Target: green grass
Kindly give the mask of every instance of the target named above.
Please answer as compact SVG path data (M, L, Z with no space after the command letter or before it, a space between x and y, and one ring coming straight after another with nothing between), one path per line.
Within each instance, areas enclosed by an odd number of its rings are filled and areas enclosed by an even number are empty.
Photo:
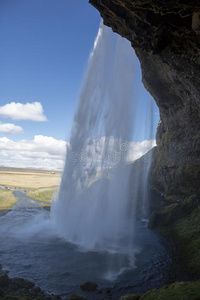
M50 189L46 188L42 188L40 189L28 190L26 193L29 197L42 202L45 202L49 204L51 203L52 197L55 191L56 193L57 189L57 188Z
M158 290L154 289L154 290L149 291L140 298L140 300L199 300L200 298L200 283L199 281L196 281L192 282L176 282L170 285L167 285Z
M0 211L6 210L10 210L13 206L13 205L17 203L18 199L14 196L13 192L8 190L4 190L0 189Z

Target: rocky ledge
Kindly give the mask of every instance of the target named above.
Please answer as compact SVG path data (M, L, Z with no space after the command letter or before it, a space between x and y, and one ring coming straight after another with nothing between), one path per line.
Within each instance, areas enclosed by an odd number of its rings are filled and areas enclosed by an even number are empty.
M54 295L49 295L43 292L40 288L35 286L35 284L29 281L22 278L10 278L7 271L3 271L2 269L2 265L0 263L0 299L5 300L29 300L33 299L40 300L58 300L62 299L58 296Z
M155 100L160 110L160 121L157 132L157 154L152 165L152 186L155 191L159 193L164 193L166 197L170 197L174 195L188 196L194 194L200 194L200 124L199 120L200 116L200 39L200 4L199 0L188 1L182 0L152 0L90 0L89 2L99 10L106 26L111 26L113 30L130 41L140 61L142 70L143 82L145 86Z

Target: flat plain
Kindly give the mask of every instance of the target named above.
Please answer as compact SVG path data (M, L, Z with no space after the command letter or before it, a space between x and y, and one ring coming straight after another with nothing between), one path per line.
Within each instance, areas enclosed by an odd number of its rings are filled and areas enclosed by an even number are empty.
M61 173L57 172L50 171L34 170L23 169L7 168L0 168L0 186L4 189L0 189L0 210L10 209L16 202L18 200L14 197L13 190L21 190L25 191L28 196L34 199L44 202L50 203L53 193L58 189L60 182L61 177Z
M49 188L53 188L58 186L60 182L61 176L62 175L58 172L44 171L35 170L11 169L1 169L0 167L0 185L5 186L10 188L23 189L28 189Z

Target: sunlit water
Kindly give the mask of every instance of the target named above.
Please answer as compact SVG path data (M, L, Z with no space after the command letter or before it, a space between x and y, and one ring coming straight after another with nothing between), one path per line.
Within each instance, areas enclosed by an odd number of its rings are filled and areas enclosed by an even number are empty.
M107 278L117 277L126 270L136 268L136 256L142 251L141 238L145 242L145 237L139 238L138 234L142 235L144 231L138 229L136 207L139 200L143 212L142 217L147 217L146 210L146 187L151 156L144 168L144 176L139 178L140 171L133 178L131 165L126 165L130 154L129 146L136 137L139 131L144 132L151 140L153 132L153 110L147 102L143 108L143 113L147 118L148 124L141 123L141 119L135 124L134 119L140 106L140 100L137 96L137 77L139 72L136 57L130 43L125 39L113 33L111 29L101 24L89 61L82 87L72 129L69 148L67 150L65 165L57 201L52 204L52 221L58 234L70 242L88 251L107 252L110 257L107 267ZM134 185L134 190L130 196L130 188ZM145 193L138 193L142 186Z
M87 251L67 242L66 240L58 237L51 223L49 212L43 209L36 203L35 204L22 192L15 191L15 194L20 200L13 210L6 215L0 218L0 256L2 265L10 271L10 277L18 276L30 279L47 292L61 294L65 297L71 294L78 294L87 296L88 299L109 299L108 288L115 299L118 299L118 296L130 292L141 293L153 287L158 287L164 284L168 273L168 269L170 258L165 248L165 244L158 237L148 230L145 223L137 222L137 249L141 251L138 253L135 268L126 270L123 274L117 276L113 276L118 270L119 255L106 252ZM81 283L88 280L97 282L102 293L96 292L89 294L82 292L79 287ZM128 266L129 264L127 255L120 255L120 259L123 260L123 265Z

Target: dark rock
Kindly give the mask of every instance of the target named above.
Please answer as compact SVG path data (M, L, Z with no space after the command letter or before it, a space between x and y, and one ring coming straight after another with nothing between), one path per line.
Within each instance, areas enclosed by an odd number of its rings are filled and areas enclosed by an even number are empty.
M3 288L9 285L9 279L8 275L3 273L4 274L0 274L0 288Z
M163 193L168 196L178 195L185 196L189 196L194 193L200 194L200 124L199 120L200 116L200 103L199 99L200 91L200 58L199 54L200 42L199 28L200 20L199 14L200 10L200 4L199 0L186 1L180 0L176 1L172 0L167 1L157 0L153 1L145 0L122 0L90 0L90 3L99 10L106 26L111 26L113 30L130 41L141 63L143 82L148 91L150 92L159 107L161 120L158 126L157 133L157 152L154 158L151 171L151 188L159 193Z
M67 299L70 300L87 300L87 299L78 295L72 295Z
M32 293L36 294L41 293L41 288L39 287L33 287L31 291Z
M9 278L7 274L8 272L2 270L2 266L0 264L0 299L5 300L33 300L31 299L40 300L61 300L60 296L55 295L51 295L51 296L43 292L39 287L35 287L35 284L29 281L22 278Z
M87 281L89 282L86 282L80 285L80 288L85 291L95 291L96 290L98 285L95 283L91 282Z
M59 295L55 295L54 297L53 295L53 300L61 300L61 297Z
M51 209L51 206L49 205L43 205L42 208L48 211L52 210Z
M191 213L197 206L197 204L189 200L180 203L176 203L169 205L164 206L159 209L155 211L150 219L148 226L151 229L157 228L157 229L162 226L166 226L170 225L179 220L191 214Z
M37 297L33 299L38 300L51 300L53 299L49 296L43 295L39 295L41 296L37 296ZM20 298L20 300L21 300L21 299Z
M11 295L7 295L3 297L2 300L19 300L23 299L23 298ZM31 298L26 298L24 299L28 300Z
M25 289L27 290L32 289L35 285L35 284L29 281L22 278L15 278L11 279L11 284L10 284L13 290Z

